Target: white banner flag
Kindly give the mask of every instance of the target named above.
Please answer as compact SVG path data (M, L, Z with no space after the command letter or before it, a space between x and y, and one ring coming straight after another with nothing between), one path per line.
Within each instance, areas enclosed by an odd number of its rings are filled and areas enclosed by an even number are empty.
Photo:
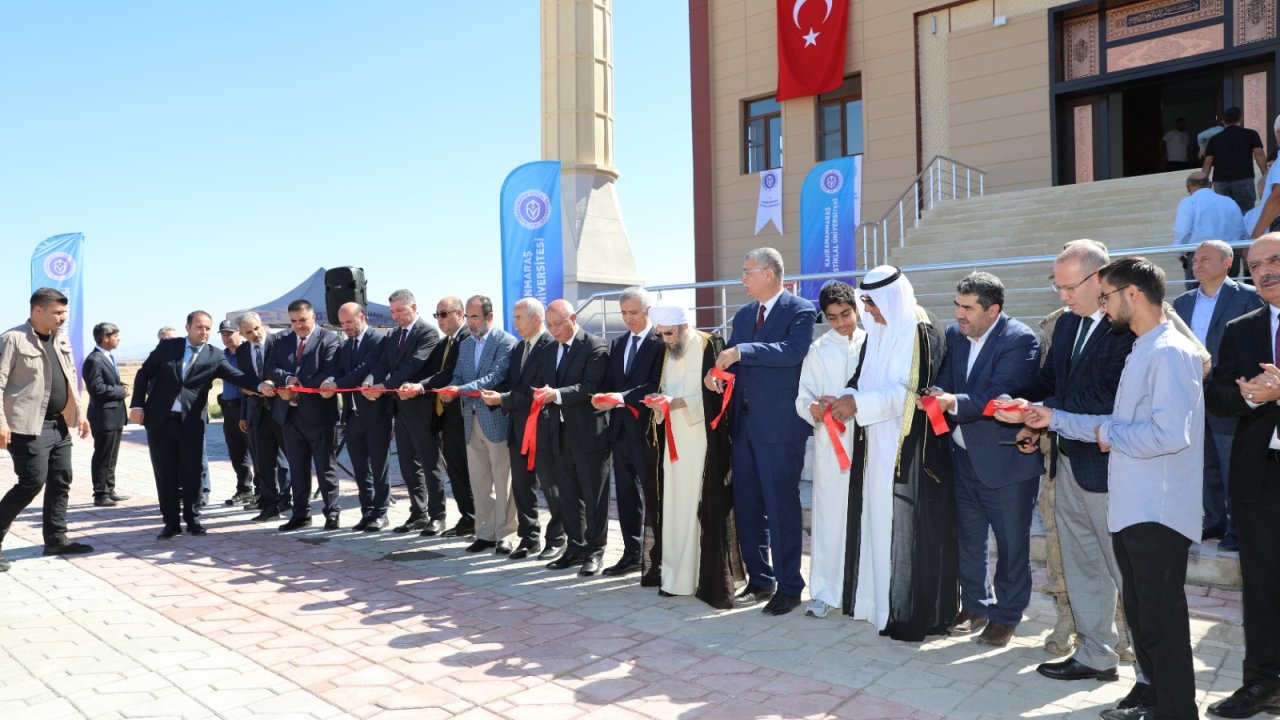
M761 230L771 219L780 234L784 234L783 228L781 200L782 196L782 170L779 168L765 171L760 174L760 187L755 230L754 234L758 235Z

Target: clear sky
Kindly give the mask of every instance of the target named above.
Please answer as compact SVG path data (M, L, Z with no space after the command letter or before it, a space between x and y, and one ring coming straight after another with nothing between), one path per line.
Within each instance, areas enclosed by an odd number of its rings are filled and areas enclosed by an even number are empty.
M201 3L166 0L4 0L0 10L0 249L1 328L26 319L30 253L44 237L67 232L85 233L85 330L103 319L121 325L124 357L144 356L161 325L181 325L189 309L203 308L215 315L269 301L297 284L318 267L361 266L368 276L369 298L381 302L397 287L408 287L430 307L443 295L489 294L500 305L498 194L503 177L520 163L540 159L539 3L534 0L498 0L488 3L433 0L229 0ZM614 5L616 149L619 195L641 278L648 284L693 280L691 151L688 52L688 6L685 0L617 0Z

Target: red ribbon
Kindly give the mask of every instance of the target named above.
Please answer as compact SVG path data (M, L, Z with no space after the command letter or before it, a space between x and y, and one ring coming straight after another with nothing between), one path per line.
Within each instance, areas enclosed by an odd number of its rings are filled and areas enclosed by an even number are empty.
M678 461L678 455L675 444L670 415L670 405L669 400L663 397L659 397L650 401L651 407L662 412L664 421L666 440L670 458L672 462Z
M827 405L824 411L823 421L835 451L841 471L848 471L851 465L850 459L845 451L840 434L846 431L846 425L833 417L831 405Z
M521 453L527 455L527 470L532 472L535 468L537 437L537 422L540 411L544 403L542 397L535 392L534 398L529 411L525 426L521 449Z
M1007 409L1012 402L995 399L991 399L984 408L983 415L987 417L992 417L998 411ZM1012 411L1021 412L1025 412L1024 408L1016 408L1011 408Z
M936 397L926 395L920 397L920 402L931 424L934 434L939 436L950 431L940 408Z
M442 388L438 389L427 389L426 392L449 396L454 396L479 397L483 394L479 391L458 391L447 388Z
M631 412L634 418L638 420L639 416L638 409L621 401L609 394L603 393L599 393L592 396L592 402L599 402L609 404L616 407L620 406L624 407Z
M720 421L729 407L733 393L735 382L735 374L722 370L717 367L713 367L710 371L711 376L726 383L723 395L722 406L720 412L710 424L711 429L716 429Z
M362 387L354 388L337 388L329 390L324 390L317 388L304 387L295 385L275 388L277 392L285 390L297 393L308 394L317 394L330 392L337 393L369 392L380 393L394 393L399 391L397 389L387 388Z

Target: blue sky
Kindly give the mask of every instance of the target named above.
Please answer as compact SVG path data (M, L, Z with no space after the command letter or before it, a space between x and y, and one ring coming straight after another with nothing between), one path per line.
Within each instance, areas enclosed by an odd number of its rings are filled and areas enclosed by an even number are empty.
M125 356L145 355L160 325L180 325L187 311L200 307L217 316L271 299L296 285L317 267L363 266L371 299L382 301L396 287L409 287L431 307L442 295L501 294L497 202L501 181L516 165L540 158L539 3L529 0L465 3L419 0L225 2L9 0L0 7L0 230L0 288L7 328L26 319L30 253L45 236L77 231L86 233L85 329L104 319L122 326ZM681 0L621 0L614 5L616 143L620 199L641 277L649 284L693 280L687 1Z

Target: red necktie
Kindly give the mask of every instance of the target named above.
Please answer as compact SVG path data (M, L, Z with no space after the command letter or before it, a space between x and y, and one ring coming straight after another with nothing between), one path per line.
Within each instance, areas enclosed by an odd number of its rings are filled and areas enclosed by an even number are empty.
M765 319L766 309L762 303L759 307L758 313L755 325L755 331L758 333L764 323Z
M302 356L304 351L305 338L299 337L295 353L295 366L300 365Z

